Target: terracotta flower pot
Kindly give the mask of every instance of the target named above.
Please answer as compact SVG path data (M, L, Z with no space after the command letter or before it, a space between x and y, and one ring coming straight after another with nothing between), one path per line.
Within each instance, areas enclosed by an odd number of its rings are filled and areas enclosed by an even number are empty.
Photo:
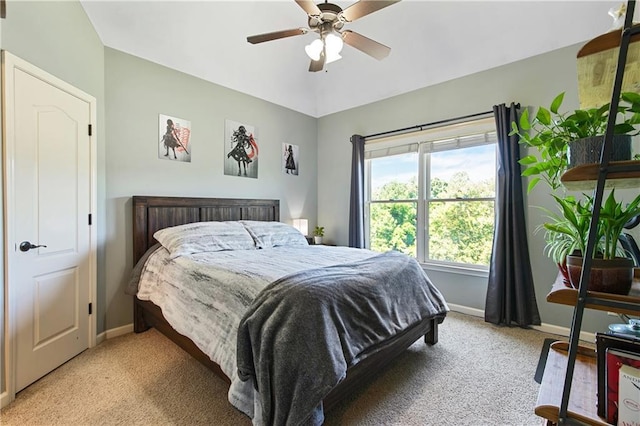
M558 263L557 265L562 276L563 282L565 286L571 288L572 286L570 277L566 262L566 258L563 263Z
M588 291L593 291L626 295L629 293L632 284L634 263L632 259L626 258L616 258L611 260L597 259L593 259L590 274L588 286ZM572 286L577 289L579 286L583 259L579 256L570 256L567 256L567 266Z

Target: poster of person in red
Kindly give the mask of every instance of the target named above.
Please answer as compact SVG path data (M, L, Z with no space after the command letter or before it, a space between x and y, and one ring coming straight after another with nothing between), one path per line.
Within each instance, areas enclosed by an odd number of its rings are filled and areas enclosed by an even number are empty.
M158 158L163 159L185 162L191 162L190 143L191 122L186 120L161 114L159 114L159 145Z
M254 126L240 123L230 120L225 120L225 151L226 155L224 161L224 174L228 175L254 178L258 178L258 156L259 152L257 138L257 132Z

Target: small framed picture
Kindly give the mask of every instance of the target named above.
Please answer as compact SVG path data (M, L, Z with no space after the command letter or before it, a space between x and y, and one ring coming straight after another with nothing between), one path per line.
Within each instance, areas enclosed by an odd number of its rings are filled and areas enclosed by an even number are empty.
M299 172L299 147L296 145L284 143L282 145L283 156L282 154L282 172L285 174L298 176Z
M159 145L158 158L174 161L187 162L191 162L191 146L190 142L191 122L186 120L161 114L159 114Z
M259 155L257 130L254 126L237 122L230 120L225 120L225 143L224 174L227 175L254 178L258 178L258 153Z

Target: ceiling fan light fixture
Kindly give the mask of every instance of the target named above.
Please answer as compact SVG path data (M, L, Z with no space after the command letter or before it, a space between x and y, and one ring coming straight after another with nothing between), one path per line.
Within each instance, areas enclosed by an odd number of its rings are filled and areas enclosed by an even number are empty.
M339 57L339 53L340 53L344 45L342 37L340 35L333 32L329 32L325 37L325 43L327 55L329 57L335 57L335 56Z
M327 0L316 5L314 0L294 0L306 13L308 18L307 22L308 28L295 28L255 35L247 37L248 43L255 44L306 34L310 32L316 33L320 37L305 47L305 52L311 60L309 71L314 72L321 71L326 63L330 63L341 59L340 53L345 43L358 50L376 59L381 60L388 56L391 49L386 46L349 29L344 29L345 25L386 7L401 1L402 0L359 0L344 9L338 5L331 3Z
M315 61L319 61L323 48L324 48L322 40L318 39L317 39L310 43L309 45L305 46L305 51L309 57L311 59Z

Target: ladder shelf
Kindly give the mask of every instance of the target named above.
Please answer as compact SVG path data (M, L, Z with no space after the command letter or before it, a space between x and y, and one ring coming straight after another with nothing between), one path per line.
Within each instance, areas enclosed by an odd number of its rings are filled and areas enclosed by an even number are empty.
M536 413L554 423L563 425L576 422L597 425L609 424L597 415L597 383L595 358L590 351L579 345L579 337L585 308L632 314L640 314L640 297L634 294L627 296L613 295L587 291L588 279L590 275L600 209L594 208L590 222L588 242L583 254L583 261L579 289L561 288L556 284L547 297L547 301L574 306L569 339L568 343L557 344L550 350L539 394ZM593 206L602 206L605 184L633 185L640 186L640 161L622 162L610 162L613 140L613 132L627 58L629 44L640 31L640 27L632 24L636 0L628 0L624 26L621 31L615 31L607 37L606 45L597 47L603 49L619 43L618 58L609 111L607 127L599 163L569 170L561 179L566 188L593 189Z

